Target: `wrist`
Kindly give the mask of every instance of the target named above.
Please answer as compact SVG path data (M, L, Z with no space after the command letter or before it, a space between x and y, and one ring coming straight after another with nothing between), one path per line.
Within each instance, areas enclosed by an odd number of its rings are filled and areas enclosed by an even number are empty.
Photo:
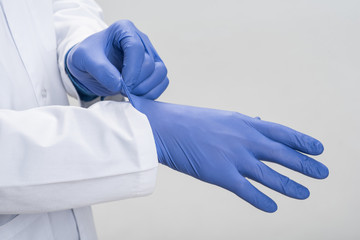
M156 119L156 115L157 116L161 114L158 110L158 105L163 105L164 103L153 101L129 94L129 99L131 100L133 107L146 116L149 122L152 132L156 148L158 158L158 162L162 164L167 165L165 160L168 156L169 153L166 148L163 144L164 139L161 133L161 128L167 128L169 124L164 124L160 119Z

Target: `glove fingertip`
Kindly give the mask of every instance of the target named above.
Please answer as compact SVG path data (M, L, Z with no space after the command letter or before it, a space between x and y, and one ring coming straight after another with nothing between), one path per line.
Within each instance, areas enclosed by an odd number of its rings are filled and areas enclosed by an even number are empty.
M329 175L329 170L324 164L323 166L319 172L320 172L319 177L320 179L324 179L328 177Z
M303 186L299 186L297 190L298 195L298 199L302 199L302 200L306 199L310 196L310 192L307 188Z
M269 201L266 202L264 208L262 210L269 213L273 213L277 211L278 207L277 205L274 201L269 198Z
M316 140L314 144L314 151L316 155L318 155L322 154L324 150L324 146L323 145L320 141Z

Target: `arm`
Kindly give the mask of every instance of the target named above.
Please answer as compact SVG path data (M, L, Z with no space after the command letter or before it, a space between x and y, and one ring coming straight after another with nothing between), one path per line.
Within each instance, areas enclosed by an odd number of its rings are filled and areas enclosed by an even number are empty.
M95 203L145 195L151 193L154 187L157 165L157 156L150 126L145 116L133 108L129 103L108 101L97 103L87 109L77 107L59 106L42 107L23 111L0 110L0 167L0 214L15 214L53 211L90 205Z

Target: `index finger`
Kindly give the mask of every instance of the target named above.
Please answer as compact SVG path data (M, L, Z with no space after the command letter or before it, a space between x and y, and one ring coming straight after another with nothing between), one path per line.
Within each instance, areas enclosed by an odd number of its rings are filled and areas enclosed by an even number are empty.
M279 124L265 121L257 119L254 119L251 124L261 133L265 136L275 141L283 144L289 147L302 152L313 155L318 155L322 153L324 149L323 145L319 140L290 128Z

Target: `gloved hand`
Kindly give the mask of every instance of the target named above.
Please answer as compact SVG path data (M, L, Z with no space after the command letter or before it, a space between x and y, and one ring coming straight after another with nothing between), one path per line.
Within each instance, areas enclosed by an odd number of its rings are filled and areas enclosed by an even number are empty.
M306 199L309 195L309 189L273 170L259 160L274 162L314 178L322 179L327 177L329 173L327 167L300 152L313 155L317 155L323 153L323 145L316 139L281 125L250 117L234 112L192 107L159 102L144 99L134 96L130 96L134 107L146 115L152 128L157 150L159 162L179 171L206 182L217 185L231 191L254 206L266 212L273 212L277 210L277 206L275 202L252 185L246 178L252 179L266 186L287 196L298 199Z
M156 99L164 92L169 83L167 76L167 70L164 64L146 35L138 30L133 23L127 20L122 20L116 22L106 29L90 36L72 48L68 53L65 61L68 74L72 80L80 96L85 100L90 100L98 96L105 96L114 95L120 93L125 94L122 84L123 80L130 92L135 95L150 99Z

